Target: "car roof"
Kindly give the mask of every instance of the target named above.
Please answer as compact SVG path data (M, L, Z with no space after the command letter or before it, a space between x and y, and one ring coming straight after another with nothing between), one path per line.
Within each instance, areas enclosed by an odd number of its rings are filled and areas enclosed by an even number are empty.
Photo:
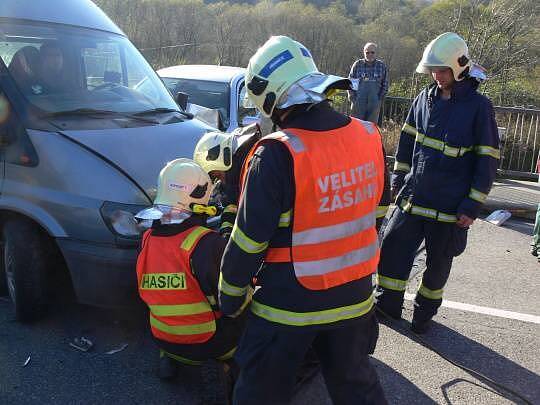
M0 18L27 20L64 24L89 28L112 32L118 34L124 35L122 31L115 25L103 11L90 0L49 0L45 1L27 0L0 0L1 4L0 9Z
M244 77L246 69L238 67L211 65L179 65L161 69L157 71L159 76L169 78L184 78L198 80L206 80L220 82L229 82L238 77Z

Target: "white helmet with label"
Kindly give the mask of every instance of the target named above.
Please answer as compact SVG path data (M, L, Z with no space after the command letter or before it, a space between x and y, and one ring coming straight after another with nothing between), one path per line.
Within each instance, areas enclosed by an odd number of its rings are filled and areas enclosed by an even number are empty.
M195 162L201 166L203 170L207 173L214 171L226 171L230 169L232 165L232 157L234 153L234 147L233 143L234 137L231 133L216 132L218 131L204 134L196 145L193 158Z
M208 206L208 202L213 189L213 185L209 176L200 166L190 159L181 158L169 162L161 171L159 175L157 193L153 207L139 212L136 217L142 219L160 219L165 215L171 215L171 212L180 213L180 217L185 218L190 216L192 212L197 213L202 213L215 216L216 208Z
M455 33L448 32L440 35L428 44L423 53L422 59L416 68L416 72L429 74L432 68L445 67L452 69L455 81L462 81L469 73L472 63L469 57L467 44L459 35Z

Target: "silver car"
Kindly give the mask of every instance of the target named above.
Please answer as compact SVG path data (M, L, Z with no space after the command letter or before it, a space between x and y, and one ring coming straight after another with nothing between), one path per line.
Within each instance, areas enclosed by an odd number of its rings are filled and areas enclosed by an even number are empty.
M119 306L133 301L137 293L135 272L136 250L140 238L133 216L140 208L151 204L159 171L168 161L180 157L191 157L196 143L203 133L211 129L180 109L157 75L124 34L95 4L88 0L3 0L0 9L0 178L0 224L2 231L3 250L0 288L9 291L18 320L37 318L45 310L48 295L59 288L54 279L57 272L67 269L79 302L103 306ZM144 81L145 87L136 86Z
M188 110L192 105L199 106L218 111L218 123L211 122L221 131L230 132L241 126L245 126L255 122L260 122L261 118L256 108L245 108L242 103L246 93L244 78L246 69L238 67L210 65L180 65L161 69L156 71L172 94L183 93L188 94Z

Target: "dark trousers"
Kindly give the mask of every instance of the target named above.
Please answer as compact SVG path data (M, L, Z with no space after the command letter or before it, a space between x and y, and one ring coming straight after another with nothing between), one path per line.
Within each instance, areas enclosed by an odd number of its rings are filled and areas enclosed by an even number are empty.
M276 405L289 403L293 394L297 374L309 348L312 347L321 362L322 373L334 405L386 404L383 391L374 367L370 364L368 354L373 353L378 336L378 324L372 313L364 319L331 329L313 329L301 327L285 327L252 315L248 321L247 327L239 346L235 359L240 367L240 375L235 387L233 404L237 405L266 404Z
M462 253L466 245L467 230L459 227L453 223L448 223L432 220L421 216L408 214L396 207L386 227L382 241L380 262L378 269L378 299L377 306L385 312L395 318L400 318L406 285L417 251L425 239L427 268L423 275L421 287L416 295L415 301L414 320L423 321L433 318L442 302L442 291L448 279L454 257Z

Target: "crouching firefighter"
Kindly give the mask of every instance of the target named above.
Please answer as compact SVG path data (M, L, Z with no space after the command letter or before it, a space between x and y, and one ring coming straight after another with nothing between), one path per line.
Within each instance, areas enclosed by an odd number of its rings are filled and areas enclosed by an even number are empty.
M444 287L448 279L453 259L464 251L469 227L477 217L494 181L500 155L498 133L491 101L477 92L478 84L485 79L485 70L470 61L466 42L455 33L444 33L427 45L416 72L431 74L434 82L422 91L413 102L401 132L395 163L392 190L397 196L396 207L387 225L382 242L381 259L378 271L378 309L394 318L400 318L408 279L418 247L425 240L427 267L416 295L412 329L418 333L426 332L442 301Z
M220 262L226 241L219 234L205 227L208 216L215 214L216 208L207 205L212 189L212 182L202 168L189 159L176 159L165 166L160 172L157 193L154 206L138 213L137 217L144 220L153 220L153 226L143 234L142 248L137 261L137 274L139 295L149 308L149 318L151 330L156 343L160 350L159 378L171 378L175 376L177 361L190 365L197 365L207 360L214 359L230 362L243 328L242 318L223 317L217 306L217 289Z
M320 360L324 378L334 404L386 403L378 377L369 360L378 339L378 324L374 315L371 276L377 267L379 252L375 225L378 203L383 192L385 166L380 134L375 125L340 114L331 108L325 93L331 88L350 89L350 80L323 74L318 71L310 53L303 45L285 36L276 36L270 38L250 59L246 75L247 93L252 102L282 130L261 139L252 149L244 166L238 213L222 262L219 290L222 311L230 317L239 312L254 277L256 288L250 306L250 316L235 358L241 369L233 398L234 404L285 404L291 399L299 369L311 346Z
M226 239L230 236L236 216L240 191L239 187L240 173L244 162L253 145L262 137L260 126L255 123L248 126L239 128L231 133L215 132L210 132L203 135L197 144L194 151L193 160L207 172L215 185L214 192L211 198L212 204L217 206L220 211L221 217L219 231Z

